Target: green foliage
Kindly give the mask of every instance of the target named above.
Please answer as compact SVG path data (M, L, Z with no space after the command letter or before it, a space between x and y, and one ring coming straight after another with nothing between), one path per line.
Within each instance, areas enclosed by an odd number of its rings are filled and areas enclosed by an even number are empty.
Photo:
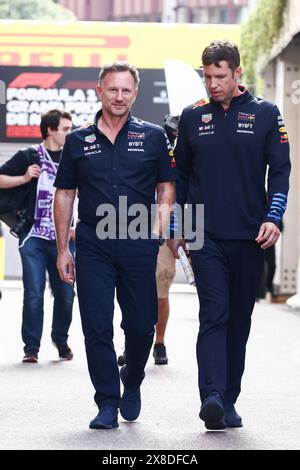
M257 7L250 17L248 21L242 25L241 36L241 53L244 70L243 78L247 85L254 88L261 88L261 79L259 75L266 63L269 54L283 24L283 15L287 4L287 0L259 0Z
M0 19L23 19L46 20L76 20L74 13L51 0L0 0Z

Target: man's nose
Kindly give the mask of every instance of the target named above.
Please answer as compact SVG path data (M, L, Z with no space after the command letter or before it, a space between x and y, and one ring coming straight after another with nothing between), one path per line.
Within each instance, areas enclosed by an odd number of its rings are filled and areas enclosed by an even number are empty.
M121 91L120 89L117 93L117 98L116 96L117 100L122 101L123 99L122 89Z

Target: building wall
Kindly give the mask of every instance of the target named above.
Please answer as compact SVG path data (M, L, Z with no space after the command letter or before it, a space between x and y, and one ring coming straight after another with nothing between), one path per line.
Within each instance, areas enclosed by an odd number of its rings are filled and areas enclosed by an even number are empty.
M248 4L249 0L188 0L184 1L177 1L175 6L176 14L176 18L178 22L211 23L239 23L245 16L248 9Z
M106 21L110 19L111 11L111 7L114 2L110 0L59 0L56 2L59 3L63 6L70 9L74 12L79 20L101 20Z
M113 2L112 9L112 19L118 21L122 19L140 21L153 21L158 22L162 20L164 5L164 0L129 0L125 2L124 0L117 0Z
M300 124L300 57L299 53L300 47L300 4L298 0L289 0L285 14L285 23L271 53L270 60L265 72L266 98L276 102L283 114L289 137L291 152L292 171L290 181L290 188L287 211L284 217L284 231L282 237L280 284L283 293L295 293L297 285L297 268L300 264L300 166L299 162L300 148L300 136L299 132Z
M139 21L146 21L161 22L159 21L174 22L215 23L238 23L245 17L248 5L251 0L100 0L58 0L58 3L72 10L77 15L78 19L88 20Z
M284 14L284 25L276 42L272 50L270 60L274 58L280 54L282 50L290 44L292 40L292 38L300 32L300 4L299 0L288 0L286 10Z

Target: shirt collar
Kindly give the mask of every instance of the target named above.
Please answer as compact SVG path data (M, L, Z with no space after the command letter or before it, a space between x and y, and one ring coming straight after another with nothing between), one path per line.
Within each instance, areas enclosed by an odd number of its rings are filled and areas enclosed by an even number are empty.
M241 93L240 95L236 96L234 96L231 100L230 105L228 109L247 101L249 101L249 100L252 96L248 90L244 85L239 85L238 87ZM210 100L211 104L212 104L219 107L223 109L221 104L218 102L214 101L212 97L210 97Z
M97 127L97 125L98 121L102 114L102 109L100 109L96 114L95 116L93 125L96 131L100 132L102 134L101 130ZM128 123L132 121L132 116L130 112L129 113L128 118L126 122L123 127L123 128L128 125Z

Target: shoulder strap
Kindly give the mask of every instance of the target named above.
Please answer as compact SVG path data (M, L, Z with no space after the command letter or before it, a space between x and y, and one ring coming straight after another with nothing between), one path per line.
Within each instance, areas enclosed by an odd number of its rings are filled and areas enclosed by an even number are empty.
M36 200L37 182L37 178L33 178L26 186L27 191L26 202L26 207L29 212L29 218L30 216L33 222L34 219L34 213ZM40 162L40 158L36 146L31 146L24 150L24 154L27 160L27 166L35 164L41 165Z
M35 164L41 165L40 164L40 160L39 155L35 146L31 146L24 150L23 152L26 157L28 166Z

